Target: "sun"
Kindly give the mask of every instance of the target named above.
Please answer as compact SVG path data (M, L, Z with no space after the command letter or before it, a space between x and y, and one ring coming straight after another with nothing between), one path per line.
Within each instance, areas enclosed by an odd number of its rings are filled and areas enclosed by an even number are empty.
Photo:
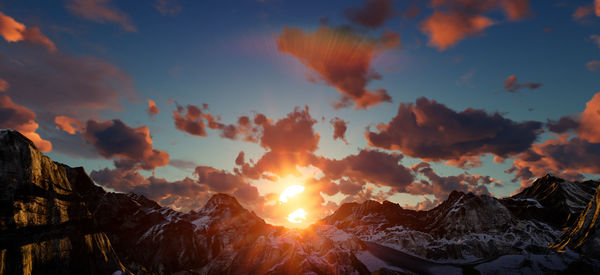
M307 212L302 208L300 208L293 212L288 215L287 220L292 223L301 223L306 220L306 218Z
M292 185L288 187L280 194L279 201L281 201L283 203L288 202L288 199L295 196L296 195L301 193L304 191L305 187L301 185Z

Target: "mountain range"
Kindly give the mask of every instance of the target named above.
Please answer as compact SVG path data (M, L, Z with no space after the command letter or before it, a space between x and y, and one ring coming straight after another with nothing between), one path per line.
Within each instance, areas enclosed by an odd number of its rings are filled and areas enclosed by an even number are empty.
M183 213L164 207L142 195L107 192L95 184L82 167L73 168L53 161L36 149L32 142L16 131L0 129L0 275L9 274L501 274L510 273L533 274L600 274L600 190L598 181L570 182L549 175L539 178L519 193L510 197L500 198L453 191L446 200L431 210L419 211L405 209L396 203L371 201L343 204L332 214L305 229L290 229L269 224L252 212L244 208L234 197L224 194L214 194L200 210Z

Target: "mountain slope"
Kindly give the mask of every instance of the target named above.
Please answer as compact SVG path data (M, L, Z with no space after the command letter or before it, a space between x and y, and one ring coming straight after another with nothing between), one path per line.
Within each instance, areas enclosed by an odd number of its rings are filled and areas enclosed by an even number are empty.
M68 180L69 168L53 162L39 152L29 140L16 131L0 130L0 252L1 274L33 274L43 270L48 273L61 274L110 274L117 270L126 271L116 255L107 236L95 228L91 214L82 196L78 193L76 184Z

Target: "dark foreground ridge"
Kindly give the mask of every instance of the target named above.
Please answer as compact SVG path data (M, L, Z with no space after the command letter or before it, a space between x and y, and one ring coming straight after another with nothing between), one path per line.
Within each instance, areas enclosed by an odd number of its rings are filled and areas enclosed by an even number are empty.
M293 230L271 225L241 206L233 196L216 194L200 210L183 213L162 206L142 195L106 192L92 181L82 168L72 168L52 161L37 150L31 142L19 133L11 130L0 130L0 274L307 274L387 274L536 273L556 274L567 273L600 273L600 236L598 223L600 199L597 181L570 182L548 175L537 180L522 192L509 198L497 199L489 196L452 192L446 201L428 211L405 210L396 203L371 201L344 204L333 214L305 230Z

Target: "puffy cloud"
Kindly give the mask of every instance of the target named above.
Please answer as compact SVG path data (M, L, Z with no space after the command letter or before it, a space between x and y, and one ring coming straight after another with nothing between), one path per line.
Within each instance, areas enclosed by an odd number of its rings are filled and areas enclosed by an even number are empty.
M581 138L594 143L600 143L600 92L595 94L591 100L586 103L586 107L581 116L580 125L578 131L578 133Z
M155 201L164 206L183 211L195 210L200 208L208 199L211 195L206 186L200 184L196 181L187 177L181 180L171 182L161 178L152 177L146 178L138 172L134 170L113 169L103 168L105 169L92 171L89 175L94 181L102 186L107 187L119 192L131 192L141 194Z
M600 17L600 0L595 0L594 3L595 11L595 15L599 17Z
M263 132L260 141L260 145L266 149L276 152L302 152L307 151L312 152L317 149L320 136L313 130L313 126L317 121L310 116L308 105L304 109L296 108L284 118L277 120L274 124L266 122L263 126Z
M486 0L482 1L460 0L432 0L431 3L435 10L433 14L422 22L421 29L430 39L428 44L437 48L442 51L456 44L467 37L482 33L485 29L497 23L483 14L495 10L499 10L503 11L508 20L513 21L519 20L531 14L528 0Z
M321 158L315 166L322 170L327 180L335 180L345 178L353 182L362 184L371 183L378 186L389 186L399 192L403 191L405 187L412 183L414 176L409 169L400 164L400 160L404 157L400 154L391 154L375 150L361 150L357 155L351 155L339 160L333 160Z
M150 117L151 116L157 115L160 111L156 105L156 103L152 100L148 100L148 107L147 111Z
M345 135L347 128L347 122L337 117L336 117L329 121L333 126L334 127L334 131L333 138L336 139L340 139L346 143L347 144L348 143L345 137Z
M73 57L60 52L52 54L28 49L24 51L8 55L0 54L0 75L11 84L11 89L6 92L16 101L54 115L64 115L81 118L95 116L98 110L120 110L119 100L133 95L133 84L129 76L116 67L100 59L92 57Z
M345 10L345 15L347 19L354 23L359 24L366 27L373 28L377 28L381 26L388 20L392 18L395 14L394 8L391 0L366 0L362 7L355 7L349 8Z
M195 210L201 207L212 194L219 193L226 193L235 195L242 203L249 204L260 202L261 198L256 187L248 184L240 177L211 167L203 166L196 167L196 175L199 179L194 179L186 177L182 180L172 181L152 176L147 178L134 169L127 169L119 168L113 169L105 168L101 170L93 171L89 174L94 181L101 185L120 192L131 192L145 195L149 198L157 201L162 205L167 206L184 211Z
M569 134L563 134L539 144L534 144L531 149L520 154L518 158L514 160L513 165L507 172L515 172L515 177L514 181L521 179L522 188L529 184L531 178L542 176L547 173L552 173L571 180L579 180L583 179L582 173L600 174L600 93L596 93L586 104L586 108L581 114L566 116L557 121L548 120L548 128L552 131L558 133L564 133L574 130L575 136L569 137Z
M546 125L548 129L549 130L555 133L559 133L560 134L568 132L575 129L579 128L579 118L578 118L571 116L564 116L566 117L562 117L558 120L548 120Z
M436 196L436 198L445 199L447 195L453 191L472 192L479 194L490 194L486 186L498 182L489 176L473 175L465 173L453 176L440 176L432 169L430 163L422 162L415 165L411 168L414 172L424 175L428 181L417 182L407 188L411 194L432 194Z
M167 165L169 158L169 154L160 150L154 149L149 129L145 126L134 128L128 126L118 119L103 122L99 122L94 120L89 120L85 123L65 116L60 116L55 118L55 122L58 128L72 134L79 132L87 142L91 143L98 152L105 158L119 158L115 162L115 166L125 169L143 169L148 170Z
M519 89L524 88L528 88L531 90L537 89L543 85L539 83L525 82L527 83L518 83L517 78L515 75L511 75L505 80L504 89L507 91L513 93L517 92Z
M42 45L52 52L56 51L56 47L54 43L47 37L40 32L39 28L35 27L27 27L23 24L17 21L1 12L0 13L0 35L4 37L7 42L12 42L27 41L36 44Z
M596 71L600 70L600 60L593 60L586 63L586 65L587 69L591 71Z
M76 119L66 116L56 116L55 119L56 128L60 130L62 130L68 133L73 135L77 132L83 132L85 127L84 123Z
M156 0L153 5L156 9L158 11L163 15L175 15L182 11L182 7L178 0Z
M542 124L534 121L516 122L505 118L498 113L490 114L484 111L469 108L460 112L455 111L435 101L423 97L418 99L415 104L400 103L397 115L388 124L381 124L377 126L378 132L366 132L366 138L371 146L387 149L398 150L407 155L427 160L459 160L466 157L476 157L488 153L503 157L514 155L527 150L536 139L541 130Z
M433 15L428 18L422 23L421 30L428 35L430 39L428 45L436 47L440 50L446 50L448 47L453 46L461 40L465 39L466 37L481 33L486 28L495 24L492 20L484 16L478 15L474 15L452 12L435 11Z
M18 131L26 137L29 138L40 151L47 152L52 150L52 142L42 139L36 131L38 127L38 123L36 123L36 114L29 109L13 102L10 97L4 94L0 94L0 128L9 128Z
M137 28L132 24L130 17L125 12L110 4L111 0L70 0L67 5L68 10L75 15L81 18L100 23L114 23L120 25L125 31L136 32Z
M363 37L348 29L335 29L323 26L313 33L306 33L299 29L286 27L281 35L277 39L278 51L292 55L317 74L318 78L337 89L342 96L339 101L333 105L337 108L346 107L354 103L355 109L365 109L384 102L391 102L391 98L385 89L367 90L366 85L373 80L380 79L381 75L371 68L371 60L382 51L400 45L399 37L396 33L386 32L380 39L375 39Z

